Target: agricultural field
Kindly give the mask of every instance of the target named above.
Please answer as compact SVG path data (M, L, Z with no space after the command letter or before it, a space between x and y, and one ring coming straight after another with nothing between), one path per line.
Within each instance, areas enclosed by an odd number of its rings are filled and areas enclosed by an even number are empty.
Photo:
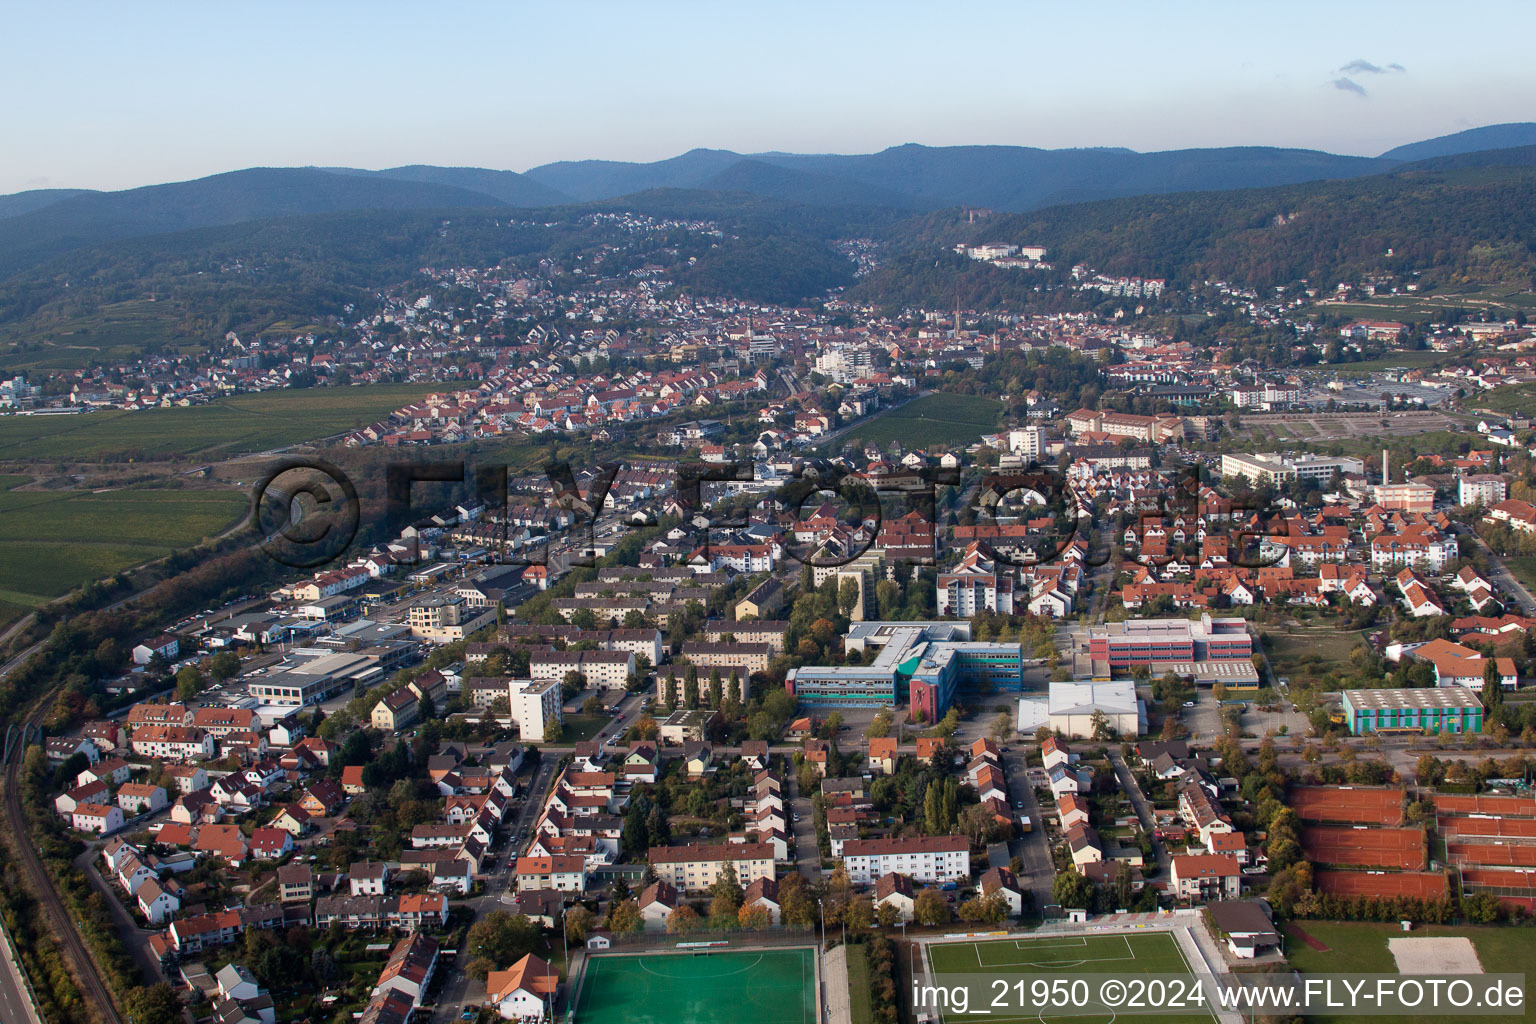
M15 489L29 481L26 477L0 476L0 625L16 619L31 609L84 584L215 536L240 522L249 505L247 496L238 491L202 489L128 489L97 492L63 490L28 491Z
M0 416L0 459L149 460L181 457L216 458L267 451L343 433L368 424L434 390L429 385L372 385L363 387L294 389L221 398L206 406L135 411L107 410L76 416Z
M881 413L854 428L839 441L840 445L856 441L876 444L883 449L897 441L907 450L934 446L959 447L976 443L982 434L997 431L1003 405L995 400L978 396L936 393L914 399L895 409Z
M1496 388L1467 400L1467 406L1476 409L1483 409L1502 414L1519 414L1529 416L1536 415L1536 385L1520 384L1506 387Z
M1285 939L1285 952L1292 965L1304 973L1399 973L1393 956L1387 945L1390 938L1404 937L1400 926L1394 923L1348 923L1300 921L1297 925L1313 943L1299 940L1293 933ZM1410 933L1414 937L1465 937L1471 940L1485 972L1536 974L1536 946L1524 929L1514 928L1419 925ZM1488 1021L1490 1017L1460 1016L1437 1013L1433 1015L1401 1015L1393 1018L1406 1024L1470 1024L1475 1021ZM1358 1018L1309 1016L1306 1020L1320 1024Z
M162 352L188 354L202 351L202 344L186 339L186 309L175 303L144 300L133 300L107 304L90 313L56 320L39 329L31 318L0 328L0 371L13 372L80 369L93 364L132 358L149 346L158 346Z

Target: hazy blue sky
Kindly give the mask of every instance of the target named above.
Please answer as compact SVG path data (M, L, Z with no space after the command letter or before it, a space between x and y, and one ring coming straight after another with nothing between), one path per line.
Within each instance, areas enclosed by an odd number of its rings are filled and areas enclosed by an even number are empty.
M0 71L5 146L0 152L0 192L42 187L123 188L256 165L473 165L520 170L562 158L659 159L696 147L807 152L867 152L902 143L1129 147L1141 150L1240 144L1294 146L1373 155L1398 144L1490 123L1536 119L1536 77L1529 58L1536 2L1272 3L904 3L441 3L84 3L8 4Z

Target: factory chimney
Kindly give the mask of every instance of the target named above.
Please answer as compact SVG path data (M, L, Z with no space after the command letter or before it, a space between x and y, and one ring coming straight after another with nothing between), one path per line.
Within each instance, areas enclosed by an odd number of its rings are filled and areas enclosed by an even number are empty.
M1389 450L1384 447L1382 455L1382 484L1390 484L1391 480L1389 457Z

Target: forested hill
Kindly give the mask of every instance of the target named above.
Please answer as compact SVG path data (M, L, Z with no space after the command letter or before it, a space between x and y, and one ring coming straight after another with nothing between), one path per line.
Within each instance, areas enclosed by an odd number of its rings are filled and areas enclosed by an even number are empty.
M1216 279L1261 289L1307 280L1327 286L1373 273L1420 274L1426 284L1468 282L1531 287L1536 268L1536 166L1496 166L1457 170L1409 170L1365 178L1227 192L1148 196L1055 207L1026 214L997 216L973 224L952 210L911 221L904 245L908 254L860 283L851 295L880 303L950 306L957 296L1023 298L1036 272L996 269L946 254L953 243L999 241L1047 246L1059 280L1065 269L1080 263L1107 274L1163 278L1176 286Z

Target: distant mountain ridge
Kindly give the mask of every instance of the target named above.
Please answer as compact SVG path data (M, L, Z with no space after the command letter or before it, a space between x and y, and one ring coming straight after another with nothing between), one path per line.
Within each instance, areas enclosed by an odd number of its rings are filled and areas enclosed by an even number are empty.
M850 185L873 190L889 205L919 210L966 204L1019 212L1057 203L1152 193L1256 187L1376 173L1390 169L1396 161L1337 155L1308 150L1242 147L1142 153L1116 148L1050 150L1011 146L930 147L910 143L867 155L736 154L726 151L701 149L651 164L604 161L560 162L530 169L525 176L584 202L656 188L706 188L718 176L769 178L762 165L819 176L828 187L847 192ZM773 176L774 189L804 192L807 181L796 182ZM802 201L829 202L829 197L802 194Z
M365 175L336 174L313 168L253 168L194 180L116 192L84 192L0 221L0 275L11 273L57 254L120 239L273 218L361 209L419 209L505 206L492 196L452 186Z
M960 206L984 207L1003 213L1026 213L1067 204L1188 192L1218 192L1357 178L1402 169L1447 169L1531 164L1536 122L1488 126L1401 147L1375 158L1337 155L1314 150L1249 147L1138 152L1124 148L1046 149L1012 146L930 147L911 143L864 155L765 153L745 155L726 150L699 149L651 163L593 160L553 162L522 173L471 167L406 166L374 171L351 168L253 168L187 181L114 192L62 189L0 195L0 279L63 254L119 240L294 216L364 210L528 209L629 201L644 193L656 198L678 192L678 216L713 206L708 194L741 202L747 197L820 209L883 210L890 216L906 216Z
M1536 145L1536 122L1518 122L1485 126L1397 147L1381 155L1383 159L1414 161L1486 150L1504 149Z

